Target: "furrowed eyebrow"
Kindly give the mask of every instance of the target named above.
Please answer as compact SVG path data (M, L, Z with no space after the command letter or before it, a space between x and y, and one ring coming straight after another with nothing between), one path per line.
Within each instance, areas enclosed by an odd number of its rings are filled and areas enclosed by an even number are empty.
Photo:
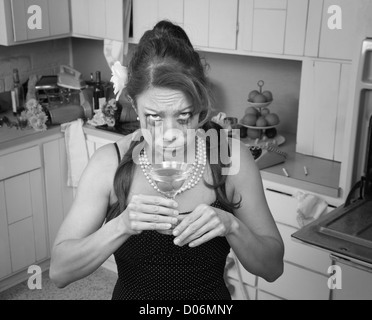
M191 106L186 107L183 109L178 111L177 110L175 114L179 115L180 114L187 112L191 112L195 109L194 108L191 104ZM148 112L153 112L159 115L163 115L166 113L163 111L161 111L153 109L150 106L149 108L145 107L147 113Z

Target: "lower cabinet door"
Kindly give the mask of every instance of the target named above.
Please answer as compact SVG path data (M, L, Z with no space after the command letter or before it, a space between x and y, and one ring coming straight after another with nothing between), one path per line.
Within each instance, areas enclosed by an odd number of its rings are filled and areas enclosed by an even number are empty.
M283 299L292 300L329 300L329 291L327 283L328 279L327 277L317 273L309 271L288 263L284 263L284 272L282 276L274 282L270 283L261 278L258 278L258 289Z
M368 272L342 263L336 263L340 267L339 272L339 278L335 277L338 282L332 292L332 300L372 300L372 272Z
M33 171L14 177L8 179L0 183L0 196L1 234L0 257L1 262L0 273L0 278L19 271L48 257L48 252L46 231L45 214L42 177L41 168ZM9 248L7 249L4 244Z

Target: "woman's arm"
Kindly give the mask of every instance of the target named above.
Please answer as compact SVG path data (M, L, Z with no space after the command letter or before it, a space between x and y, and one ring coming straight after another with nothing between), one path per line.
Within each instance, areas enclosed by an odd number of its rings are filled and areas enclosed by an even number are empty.
M73 204L56 237L52 251L52 256L50 270L50 277L55 282L58 287L63 287L74 281L82 278L88 275L94 271L124 242L127 237L125 228L120 219L114 219L107 224L103 225L110 199L110 195L112 191L112 184L117 165L117 158L113 146L104 146L95 153L89 163L81 178Z
M228 188L233 188L234 196L234 200L238 200L242 197L241 207L235 211L235 217L232 217L231 227L229 232L226 236L234 252L246 270L261 277L270 282L276 280L283 272L283 267L284 245L282 239L272 216L265 197L260 173L248 148L241 144L240 157L233 157L233 165L239 174L228 176Z

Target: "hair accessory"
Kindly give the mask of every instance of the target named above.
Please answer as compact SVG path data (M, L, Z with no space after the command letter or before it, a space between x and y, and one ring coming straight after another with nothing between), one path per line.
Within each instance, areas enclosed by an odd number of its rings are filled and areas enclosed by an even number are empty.
M124 66L123 67L119 61L118 61L114 63L115 64L111 67L112 75L112 76L110 80L114 85L114 93L116 96L116 101L118 101L121 94L123 90L127 85L128 79L128 68Z

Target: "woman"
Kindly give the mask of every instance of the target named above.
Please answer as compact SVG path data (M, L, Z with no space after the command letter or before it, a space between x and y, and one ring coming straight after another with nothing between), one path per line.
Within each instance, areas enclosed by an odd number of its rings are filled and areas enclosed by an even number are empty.
M137 134L126 136L115 144L102 147L94 154L81 178L74 203L56 238L52 254L50 276L59 288L93 273L113 253L118 267L118 279L112 299L231 299L223 278L226 259L231 247L246 270L271 282L277 279L283 272L283 243L272 217L264 196L260 175L249 150L242 145L239 150L231 150L231 163L226 165L222 158L213 163L211 156L213 149L224 145L225 139L221 138L216 142L186 134L201 127L205 131L221 128L209 121L211 99L204 67L198 54L194 49L183 29L169 22L161 21L153 29L144 34L130 62L126 93L137 113L140 120L143 138ZM149 174L157 159L184 161L186 153L189 160L194 163L193 171L175 200L165 197Z

